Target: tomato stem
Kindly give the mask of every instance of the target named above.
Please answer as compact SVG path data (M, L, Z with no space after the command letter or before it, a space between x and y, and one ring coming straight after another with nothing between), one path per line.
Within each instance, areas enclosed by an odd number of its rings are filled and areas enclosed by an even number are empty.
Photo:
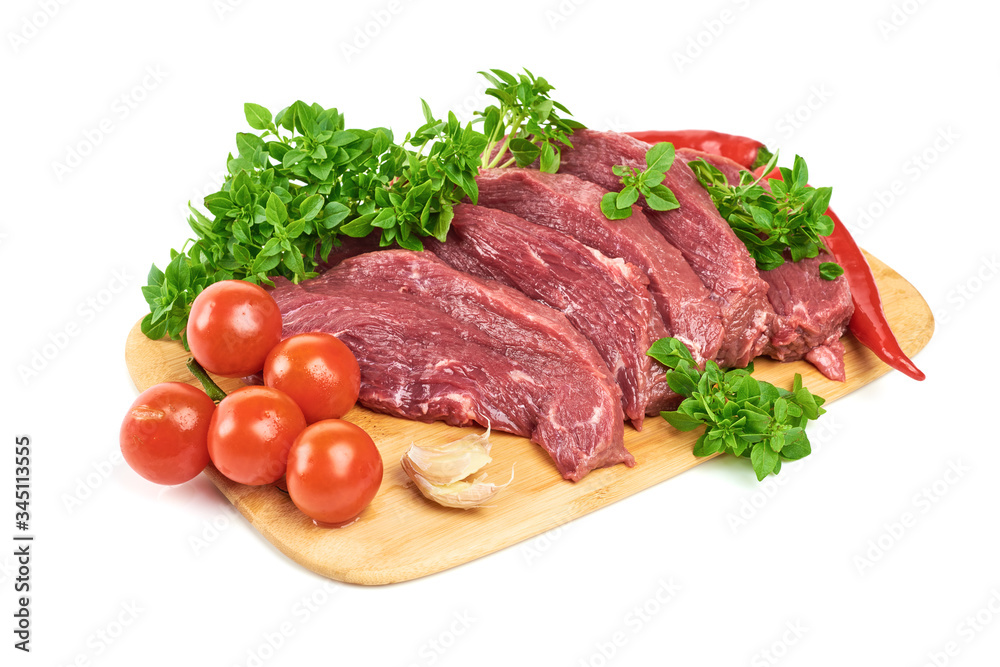
M202 366L192 357L188 361L186 365L189 370L201 383L204 390L209 397L217 404L225 398L226 394L212 379Z

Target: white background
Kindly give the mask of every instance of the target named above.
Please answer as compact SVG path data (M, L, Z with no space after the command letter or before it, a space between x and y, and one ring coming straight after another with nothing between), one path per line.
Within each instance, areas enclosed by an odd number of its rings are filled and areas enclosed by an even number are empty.
M406 665L531 664L592 665L994 665L1000 652L1000 563L997 409L993 362L998 303L997 181L997 3L878 0L816 4L779 0L701 3L565 1L497 3L364 0L348 3L187 0L172 3L11 1L0 14L4 143L0 259L7 288L3 322L4 360L0 540L13 535L12 446L15 435L29 434L33 444L32 654L13 650L13 548L0 547L2 664ZM769 139L789 158L797 152L809 159L812 183L834 186L834 205L864 246L914 283L937 313L937 332L917 361L929 379L920 384L894 372L835 404L813 431L817 452L760 486L744 462L717 460L522 545L418 581L372 588L328 583L283 557L239 517L205 478L164 492L115 462L119 422L136 394L122 361L125 334L146 309L139 289L152 261L162 265L189 235L182 209L216 185L249 100L277 109L299 98L341 108L351 126L391 125L400 134L420 124L419 97L438 111L482 106L478 69L526 67L554 82L557 97L590 127L627 130L705 127ZM37 374L25 375L34 355L54 340L65 343ZM65 172L71 151L87 154Z

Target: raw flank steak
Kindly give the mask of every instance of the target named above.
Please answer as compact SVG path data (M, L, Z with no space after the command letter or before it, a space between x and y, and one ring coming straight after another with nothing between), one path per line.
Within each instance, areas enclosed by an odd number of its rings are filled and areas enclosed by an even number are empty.
M775 313L767 298L768 285L759 275L746 247L735 235L693 173L682 160L677 160L666 174L664 184L673 191L680 204L679 208L664 212L652 210L643 204L643 209L651 225L677 248L720 305L725 336L716 360L725 367L742 367L763 351L767 344ZM565 147L561 154L560 172L572 174L610 190L620 190L622 186L611 167L620 164L645 170L645 154L650 145L623 134L578 129L571 137L573 148Z
M456 271L425 251L387 250L351 257L318 277L296 285L280 279L273 293L283 314L283 337L307 331L326 331L339 337L357 356L361 370L361 404L379 412L427 422L438 420L460 426L476 423L530 438L548 452L562 476L575 482L596 468L618 464L634 465L634 458L623 448L624 429L620 390L593 345L571 326L565 316L508 287Z
M805 358L831 379L845 382L844 350L841 338L847 328L854 309L848 283L843 276L831 281L822 279L819 274L819 264L836 260L828 253L822 250L817 257L791 262L786 254L786 262L772 271L760 271L760 275L769 284L768 298L776 313L776 319L765 354L781 361L791 361ZM686 162L700 158L720 170L731 184L738 184L741 165L725 157L687 149L677 151L678 158Z
M600 199L607 191L595 184L568 174L548 174L533 169L505 168L483 170L477 180L480 205L508 212L534 223L560 231L610 257L620 258L642 269L649 279L648 289L669 334L686 344L698 362L715 359L723 339L720 308L710 297L710 293L677 249L652 227L639 207L634 205L632 217L612 222L600 211Z
M456 205L447 242L427 239L424 245L452 268L483 278L488 278L512 287L562 313L597 349L622 391L624 413L640 429L645 414L656 414L679 403L681 398L668 388L664 368L646 354L653 342L668 335L647 289L648 279L640 269L620 259L613 259L561 232L529 222L515 215L494 209L465 203Z
M846 280L842 276L830 282L820 277L819 264L835 261L833 256L823 251L815 258L804 259L798 262L787 261L776 269L760 272L769 285L769 298L778 316L765 354L781 361L789 361L805 358L830 379L842 382L846 380L842 337L855 310Z

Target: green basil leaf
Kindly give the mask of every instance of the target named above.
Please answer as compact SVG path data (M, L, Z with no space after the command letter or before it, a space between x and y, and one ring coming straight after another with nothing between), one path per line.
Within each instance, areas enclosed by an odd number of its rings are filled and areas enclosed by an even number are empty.
M838 264L834 262L824 262L819 265L819 272L821 277L825 280L834 280L843 275L844 269Z
M646 156L647 170L666 173L670 168L675 158L675 148L673 144L668 142L660 142L650 147L647 151Z
M616 201L618 194L613 192L609 192L602 196L600 206L603 213L609 220L618 220L630 217L632 213L631 207L619 209L616 205Z
M260 105L252 103L244 103L244 110L247 122L253 128L259 130L266 130L270 126L272 119L271 111Z
M285 205L277 194L271 193L267 200L266 209L266 216L267 222L273 225L282 225L288 218L287 209Z

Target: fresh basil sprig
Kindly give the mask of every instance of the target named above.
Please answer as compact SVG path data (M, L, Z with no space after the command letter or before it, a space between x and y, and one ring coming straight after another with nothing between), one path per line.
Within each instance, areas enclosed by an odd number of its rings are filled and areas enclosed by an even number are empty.
M780 168L782 179L768 179L769 192L761 183L762 177L755 178L749 171L741 171L739 185L731 185L721 171L701 158L690 161L688 165L711 196L720 213L747 248L760 270L770 270L784 264L786 249L793 262L817 256L825 247L821 237L831 234L834 228L833 220L826 214L832 193L832 187L817 188L807 185L808 169L804 159L797 155L792 169ZM833 280L843 273L842 267L831 261L821 264L820 275L827 280ZM777 153L771 156L761 174L769 174L773 169L778 157Z
M648 206L654 210L666 211L678 208L679 203L672 191L663 184L666 173L672 165L675 157L675 149L672 143L660 142L650 147L646 153L646 169L642 170L624 165L615 165L612 169L613 173L620 178L624 188L619 192L609 192L602 197L600 205L603 213L608 219L617 220L628 218L632 213L631 207L643 196Z
M143 292L151 309L142 326L148 337L182 338L191 302L209 284L229 278L270 285L272 277L283 276L295 282L315 276L318 263L337 245L337 235L361 237L380 229L382 246L394 244L413 250L422 250L421 235L445 239L455 203L468 195L474 202L479 194L475 182L485 138L468 123L463 128L452 113L446 122L433 117L424 103L425 124L397 145L390 129L346 129L342 113L298 101L273 116L263 105L245 104L247 123L261 134L237 133L238 155L227 160L228 175L221 190L204 198L207 215L192 206L188 221L196 236L181 252L171 251L171 261L162 273L154 264Z
M493 69L488 72L479 72L492 86L485 92L498 101L500 106L492 105L476 113L483 124L483 132L488 140L483 156L484 167L528 166L538 160L540 171L551 173L558 171L560 160L560 144L572 147L569 137L575 130L585 126L575 120L561 117L560 113L571 115L566 107L550 98L549 93L553 88L543 77L536 77L527 69L516 77L502 70Z
M261 105L247 103L244 108L247 123L261 134L239 132L236 136L237 154L227 158L227 177L220 190L204 198L206 214L190 205L188 223L196 235L180 252L171 250L171 261L162 273L154 264L143 292L151 311L141 325L148 337L182 338L190 306L197 294L209 284L226 279L240 279L259 284L271 284L270 278L279 275L297 281L315 275L316 262L333 248L339 225L362 205L366 191L386 185L398 172L396 165L403 160L399 150L390 152L391 134L388 130L345 130L343 117L337 110L297 102L274 115Z
M479 191L475 180L481 166L526 165L539 158L543 170L556 171L559 163L558 143L569 144L568 136L582 124L559 116L570 112L549 97L552 85L528 71L516 78L500 69L483 74L492 85L488 92L501 103L478 113L475 121L462 125L450 111L445 119L437 119L423 101L424 124L397 144L389 128L348 129L339 110L298 101L275 114L259 104L247 103L244 108L247 123L255 131L236 134L237 156L228 155L226 180L219 191L204 198L205 213L192 206L188 222L196 236L179 251L171 250L171 258L163 272L154 265L142 290L151 311L142 321L142 331L151 338L183 338L191 302L207 285L229 278L270 285L272 277L282 276L296 282L316 275L315 269L338 243L338 236L363 237L377 231L382 247L395 244L407 249L422 250L421 236L446 239L455 205L466 197L476 203ZM475 129L481 121L485 133Z
M436 119L426 102L422 102L425 124L404 139L402 146L389 145L390 168L384 171L392 176L386 181L380 180L378 169L373 173L363 172L358 175L358 189L350 191L352 207L348 222L340 227L340 232L350 237L363 237L381 228L381 246L387 246L393 243L410 250L422 250L423 246L419 237L432 236L442 241L446 238L453 214L453 206L467 196L475 203L478 198L478 188L475 181L480 163L480 155L486 143L485 137L468 123L464 127L450 111L447 121Z
M758 481L770 474L780 472L782 459L795 461L811 453L811 446L805 431L807 421L816 419L826 411L821 407L826 400L803 387L801 375L796 373L792 391L782 389L752 376L753 364L744 369L722 370L714 361L708 361L704 371L698 369L689 350L675 338L663 338L654 343L647 353L669 369L666 375L669 386L677 393L686 397L675 411L662 411L660 416L680 431L690 431L705 425L705 430L695 443L694 454L700 457L726 452L750 459Z

